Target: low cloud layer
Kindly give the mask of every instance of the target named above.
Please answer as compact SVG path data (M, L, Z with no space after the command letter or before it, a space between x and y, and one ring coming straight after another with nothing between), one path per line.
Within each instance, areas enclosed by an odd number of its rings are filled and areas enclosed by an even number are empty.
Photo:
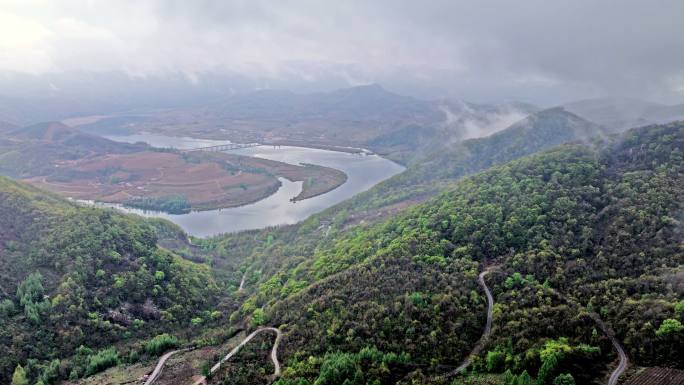
M617 95L671 102L684 102L684 31L681 27L684 2L671 0L653 2L632 0L586 1L505 0L465 1L440 0L426 1L263 1L67 0L0 0L0 70L41 74L68 71L104 72L111 71L146 77L182 74L192 83L200 83L210 74L249 77L259 87L281 87L319 89L378 82L398 91L427 96L451 96L478 101L520 99L547 105L578 98Z

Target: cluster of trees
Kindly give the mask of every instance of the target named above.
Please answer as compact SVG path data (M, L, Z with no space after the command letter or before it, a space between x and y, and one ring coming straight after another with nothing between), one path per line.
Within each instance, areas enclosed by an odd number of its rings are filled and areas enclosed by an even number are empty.
M321 357L311 357L301 360L295 359L290 362L282 378L275 382L276 385L333 385L337 384L360 385L370 385L384 383L391 383L400 379L406 367L410 367L410 356L406 354L385 353L372 346L363 348L355 353L350 353L337 351L328 353Z
M138 197L127 200L124 204L131 207L147 210L161 211L173 214L182 214L189 213L191 209L191 205L185 196L173 195L172 196L156 197Z
M40 324L41 318L49 311L51 304L44 296L45 292L42 283L42 276L39 271L31 274L18 286L16 296L19 303L23 309L25 318L34 324ZM5 312L8 316L14 313L10 310L14 308L14 304L7 298L5 301L7 311Z
M171 348L176 348L179 344L178 339L174 336L167 333L164 333L156 336L146 343L144 348L147 353L151 355L158 355Z

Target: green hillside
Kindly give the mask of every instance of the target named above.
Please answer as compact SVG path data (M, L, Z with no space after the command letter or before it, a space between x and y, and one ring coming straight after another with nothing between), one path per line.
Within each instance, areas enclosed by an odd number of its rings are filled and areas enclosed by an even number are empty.
M254 324L282 325L285 335L282 356L288 367L278 384L348 384L441 382L433 377L454 368L468 353L482 333L486 303L476 281L477 272L486 266L495 267L488 280L496 300L492 336L472 366L477 372L508 373L506 377L532 375L541 384L549 384L561 373L571 373L580 384L602 377L616 353L595 319L600 318L615 332L636 364L682 367L684 287L681 283L684 262L681 221L684 198L684 123L631 130L620 137L594 143L567 145L500 166L461 181L443 194L385 222L369 227L357 226L327 240L307 245L279 244L277 231L268 233L268 240L255 232L213 241L228 254L240 251L240 239L263 240L256 248L247 267L253 292L235 318L246 317Z
M0 302L0 383L8 383L15 367L20 364L32 380L50 384L69 377L76 378L128 359L129 349L126 344L146 339L162 331L185 329L190 325L191 318L201 316L215 301L217 286L207 266L189 262L157 246L157 230L141 218L119 214L113 211L78 206L52 194L0 177ZM107 357L106 364L97 361Z
M285 333L278 354L285 367L278 384L374 384L453 383L440 376L458 366L481 337L487 304L476 277L482 269L490 269L487 281L495 300L492 334L466 374L453 382L475 381L476 372L494 384L550 384L561 375L571 374L576 383L594 383L606 374L617 354L601 326L603 321L625 347L633 363L644 366L682 367L684 246L681 226L684 197L684 122L636 129L617 137L591 137L597 127L562 110L547 110L488 138L465 141L454 149L410 168L406 173L297 225L241 233L187 243L178 229L161 221L148 221L106 210L78 206L56 196L7 179L0 179L0 327L0 367L3 382L15 373L25 372L33 384L50 385L64 379L88 376L111 366L153 361L154 356L181 343L217 344L225 338L200 340L201 334L276 325ZM269 383L261 351L270 346L267 338L249 350L250 363L229 369L230 379L213 378L211 383ZM425 202L375 217L371 214L401 202ZM525 155L565 142L573 142L530 156ZM244 291L236 290L244 276ZM160 248L158 242L177 251Z
M466 140L445 148L442 142L442 150L410 167L404 172L384 181L367 191L357 195L296 225L235 234L224 237L218 242L208 242L207 248L218 249L217 254L230 257L231 261L249 258L268 259L270 263L263 263L265 269L271 271L287 261L284 257L309 256L314 252L315 248L351 231L366 231L354 225L376 222L401 211L405 208L433 197L451 186L462 177L479 172L497 164L501 164L564 143L578 141L598 141L603 133L599 127L560 108L555 108L539 112L489 137ZM240 274L233 274L232 278L236 284L240 281ZM221 262L219 258L217 266L221 272Z

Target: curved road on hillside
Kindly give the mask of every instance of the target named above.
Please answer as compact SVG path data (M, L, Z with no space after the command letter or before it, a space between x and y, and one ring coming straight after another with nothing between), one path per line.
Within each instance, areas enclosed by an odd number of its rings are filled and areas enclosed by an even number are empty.
M629 364L629 360L627 355L624 349L620 343L614 335L613 331L608 329L608 328L598 314L594 312L589 312L591 317L610 340L615 349L618 353L619 361L617 368L612 372L607 384L610 385L617 385L619 377L623 374Z
M168 352L162 356L159 360L157 365L154 370L147 379L144 383L144 385L150 385L154 383L162 373L162 370L167 360L173 355L177 353L191 350L193 348L187 348L185 349L181 349Z
M442 377L447 378L452 377L464 370L471 364L473 356L479 354L484 345L485 341L489 338L491 331L493 313L494 299L484 279L485 276L489 273L489 269L479 273L478 282L485 292L487 300L487 317L484 331L480 339L471 352L457 368L441 376Z
M265 331L272 331L276 333L276 339L271 351L271 358L275 369L273 375L274 378L280 376L281 372L280 364L277 357L277 350L282 337L282 333L279 329L271 327L266 327L257 329L248 336L237 346L232 350L210 369L210 374L213 374L220 369L221 365L227 361L236 354L239 350L259 333ZM160 377L163 368L167 360L173 355L177 353L191 350L195 348L187 348L169 352L163 355L158 362L157 366L144 383L144 385L151 385ZM203 376L192 385L206 384L206 377Z
M606 329L603 324L604 331L611 341L617 352L619 357L619 363L616 369L612 373L608 381L608 385L617 385L619 377L623 374L627 367L629 363L628 357L626 353L621 345L611 332L610 334Z
M611 336L611 341L618 352L619 358L620 360L617 368L613 372L609 378L608 385L616 385L619 378L624 372L628 365L628 358L624 350L614 337Z
M257 329L240 342L240 344L233 349L210 369L210 374L213 374L219 370L222 364L223 364L231 358L246 344L258 334L264 331L272 331L276 333L276 339L271 351L271 359L274 365L274 371L273 375L274 378L280 376L281 372L280 364L277 357L277 350L283 333L278 329L273 327L265 327ZM203 376L192 385L206 384L206 377Z

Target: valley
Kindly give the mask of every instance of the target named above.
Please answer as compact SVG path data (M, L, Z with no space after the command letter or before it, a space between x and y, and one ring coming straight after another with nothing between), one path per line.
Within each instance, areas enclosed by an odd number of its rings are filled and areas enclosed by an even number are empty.
M368 189L376 184L401 172L405 168L393 162L376 155L287 146L258 146L233 151L222 156L233 156L249 160L254 163L268 163L291 166L297 165L306 171L327 170L328 172L318 179L310 178L303 181L284 167L277 167L274 172L280 177L281 186L271 195L251 204L225 209L207 210L178 214L171 214L119 205L115 206L124 211L150 217L164 218L172 221L180 226L191 235L203 237L229 232L262 228L272 226L295 223ZM144 141L152 145L181 148L207 142L198 139L173 137L156 134L137 134L139 135L113 137L120 142ZM328 174L334 175L341 172L345 176L344 183L331 191L326 188L328 184L324 183Z
M682 126L678 123L632 130L620 136L553 147L554 135L544 144L517 140L510 151L487 152L489 140L496 144L508 135L544 137L538 130L556 130L547 122L535 129L514 127L487 138L462 143L480 152L476 158L451 164L453 168L467 170L460 181L446 168L433 168L433 174L417 173L428 183L445 183L440 194L429 196L393 215L351 225L346 221L371 207L381 208L403 200L388 199L387 188L415 197L413 168L374 187L367 192L293 225L194 240L190 246L184 232L163 221L136 219L141 229L152 225L159 243L168 245L191 266L211 268L203 282L213 282L212 295L200 294L204 309L145 318L146 330L137 329L143 345L119 340L117 367L69 383L89 384L96 379L118 378L121 383L136 381L142 373L150 373L158 363L149 338L164 332L181 338L169 340L169 348L197 348L176 353L163 363L155 384L184 384L200 380L203 366L209 368L232 349L228 363L207 383L218 384L227 375L239 383L252 384L271 382L273 340L256 334L234 337L239 330L258 331L261 326L281 329L276 358L284 368L276 382L282 384L321 381L327 376L346 376L359 371L365 377L445 383L444 373L459 373L455 378L476 378L484 373L493 381L510 376L543 378L567 370L579 381L623 370L626 360L612 368L613 341L596 330L591 314L573 309L600 309L603 317L636 365L676 365L677 336L662 331L647 356L635 349L634 341L645 341L633 322L648 315L614 318L655 300L665 304L656 316L660 321L670 316L678 295L673 284L681 273L680 234L668 218L681 210L681 170ZM114 285L97 290L125 290L142 305L139 311L123 303L106 305L85 293L85 302L98 316L84 323L58 304L69 296L38 308L38 319L73 319L83 328L105 328L115 335L131 329L147 298L157 306L171 306L173 302L157 301L159 289L132 265L131 272L113 273ZM8 180L3 186L4 202L31 202L49 213L53 205L69 212L124 219L122 214L77 206ZM48 220L42 225L17 223L3 236L5 271L32 268L11 257L52 244L49 239L27 248L26 225L68 229L73 219L64 222ZM653 225L643 228L643 221L632 222L640 231L631 242L613 228L628 229L633 207L639 207ZM60 355L62 364L90 374L88 367L79 368L79 354ZM486 287L477 267L484 262L497 264L497 274L489 274ZM81 292L75 285L94 285L97 270L75 280L69 292ZM606 297L605 285L632 287L627 303L618 291ZM29 321L11 311L5 320L13 330ZM496 162L499 156L523 157L480 172L476 169ZM520 155L524 146L552 146L533 156ZM21 218L13 211L25 206L3 204L3 218ZM50 280L57 278L41 257L33 260ZM633 257L635 250L651 250L652 259ZM651 281L651 287L635 288L636 279ZM72 258L55 250L60 256L61 266ZM46 282L45 290L66 285ZM583 131L563 131L583 139ZM105 255L136 255L122 250ZM3 291L11 293L13 284L10 279ZM341 367L339 374L329 374L330 367ZM82 336L89 346L103 346ZM49 321L46 331L61 327ZM620 269L629 260L629 274ZM140 297L140 285L150 285ZM403 340L393 339L394 334L408 336ZM499 358L510 354L512 362Z
M683 1L411 1L209 0L202 1L0 0L0 385L684 385L684 56Z
M6 329L0 366L4 377L24 372L46 384L91 385L105 383L164 385L275 384L279 385L450 384L473 383L554 385L558 378L589 384L619 384L641 368L680 367L682 236L678 220L682 211L682 122L622 130L595 123L563 107L535 110L504 127L482 107L438 128L402 126L343 143L385 152L404 166L369 152L330 151L333 141L306 142L307 147L262 144L224 152L187 151L198 146L222 144L235 138L218 134L211 139L188 136L192 131L118 133L105 139L59 123L3 128L1 168L19 181L0 179L2 296L0 320ZM465 127L475 120L492 124L480 127L486 133L472 138ZM23 344L36 328L38 345ZM109 203L82 204L62 197ZM20 152L29 152L33 157L19 161Z

